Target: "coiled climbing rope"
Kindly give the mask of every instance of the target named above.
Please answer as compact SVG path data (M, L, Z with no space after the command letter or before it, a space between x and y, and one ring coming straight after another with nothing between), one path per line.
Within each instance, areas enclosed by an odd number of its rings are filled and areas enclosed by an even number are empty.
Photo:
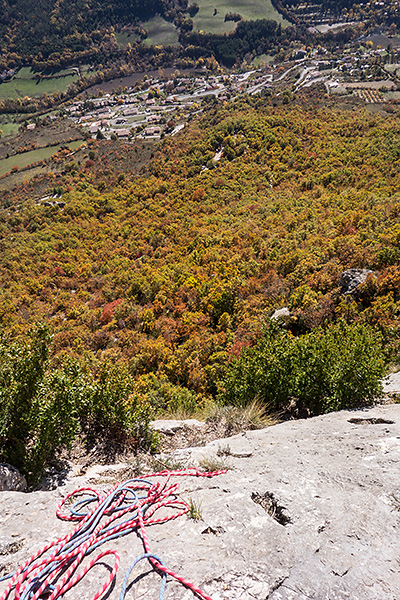
M225 473L227 471L202 472L197 469L186 470L164 471L132 479L116 485L111 491L102 496L97 490L90 488L81 488L67 495L58 506L56 513L60 519L78 522L73 531L61 538L43 547L26 561L15 573L2 577L0 581L10 578L10 582L1 596L0 600L37 600L44 596L49 600L55 600L62 597L67 591L81 581L91 568L106 556L112 556L114 560L109 577L91 599L98 600L110 589L116 577L120 561L118 551L111 549L104 550L83 565L83 560L104 544L133 532L140 534L145 552L133 561L126 572L121 589L120 600L124 600L131 572L139 561L147 559L161 577L159 600L163 600L168 575L205 600L212 600L207 594L167 567L150 549L146 528L150 525L164 523L189 512L189 505L177 495L178 483L170 483L173 476L190 476L211 477ZM154 514L163 507L172 511L157 518ZM66 506L71 503L68 515L65 511Z

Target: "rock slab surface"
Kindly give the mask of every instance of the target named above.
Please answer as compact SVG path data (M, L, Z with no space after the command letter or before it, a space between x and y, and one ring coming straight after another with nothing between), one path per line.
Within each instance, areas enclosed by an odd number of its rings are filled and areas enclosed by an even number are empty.
M287 422L262 430L248 432L198 448L177 452L175 457L192 464L201 463L204 459L224 462L229 468L228 472L212 479L184 478L179 480L181 497L193 500L200 509L202 520L194 521L186 516L148 530L151 548L168 566L201 588L215 600L231 599L244 600L398 600L400 596L399 544L400 516L400 405L393 404L355 411L344 411L305 420ZM0 494L0 574L13 569L44 544L71 530L71 524L57 520L55 510L59 501L68 491L86 485L107 490L113 482L129 478L129 464L98 468L94 465L84 476L71 475L66 484L53 491L32 493L4 492ZM121 565L116 586L109 597L117 598L125 569L142 550L140 538L130 535L114 542L121 557ZM159 578L144 565L137 572L144 575L128 590L127 599L158 598ZM91 599L109 574L105 568L95 567L76 588L67 593L66 598ZM167 587L166 600L189 600L194 595L172 581ZM6 584L0 583L0 593Z

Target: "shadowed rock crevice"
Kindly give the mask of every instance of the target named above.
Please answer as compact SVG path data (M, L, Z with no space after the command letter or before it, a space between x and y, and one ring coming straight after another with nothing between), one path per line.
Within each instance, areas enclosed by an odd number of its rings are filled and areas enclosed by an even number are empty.
M276 521L280 524L284 526L293 522L291 519L284 511L286 510L285 507L279 504L273 493L269 492L266 492L262 494L257 492L252 492L251 498L254 502L258 504Z
M352 418L347 422L354 424L394 424L394 422L395 421L386 419L380 418Z

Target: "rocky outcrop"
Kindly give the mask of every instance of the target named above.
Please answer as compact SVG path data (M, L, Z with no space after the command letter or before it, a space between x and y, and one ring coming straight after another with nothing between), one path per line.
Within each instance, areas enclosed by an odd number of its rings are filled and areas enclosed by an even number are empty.
M400 573L398 567L398 542L400 522L400 405L381 405L370 409L343 411L305 420L285 422L263 430L251 431L207 444L203 447L175 451L172 456L175 465L199 464L211 468L223 465L229 468L227 473L211 479L197 478L178 478L180 496L198 506L202 520L192 520L186 516L148 529L150 547L169 567L197 585L215 600L294 600L309 598L316 600L384 600L400 598ZM74 525L56 520L55 507L68 491L86 485L107 490L114 482L131 477L138 465L132 464L93 466L82 476L77 469L72 470L65 484L54 491L25 494L4 491L0 496L0 547L13 549L0 555L0 570L12 570L45 543L71 530ZM117 584L110 598L117 598L125 569L143 549L137 536L130 535L109 543L120 553L121 561ZM91 570L72 593L84 600L92 598L108 575L100 566ZM136 579L126 598L158 597L160 578L155 573ZM188 600L194 596L178 584L170 582L167 589L167 597L176 600ZM149 573L148 565L142 565L136 573ZM0 593L6 584L0 583Z
M282 326L287 326L290 321L291 314L289 309L287 308L289 307L283 307L283 308L275 310L273 314L271 315L270 319L275 322Z
M170 420L166 419L164 420L157 420L152 422L151 426L153 430L158 431L167 435L173 435L178 432L184 430L188 428L196 428L203 429L206 424L195 419L177 420Z
M400 398L400 371L391 374L383 380L383 393L386 397L395 399L396 398Z
M25 491L27 487L27 483L25 477L20 473L18 469L6 463L2 463L0 466L0 491Z
M371 270L365 269L350 269L341 273L340 280L339 284L341 293L344 295L353 295L357 293L358 286L362 284L366 281L369 274L375 275Z

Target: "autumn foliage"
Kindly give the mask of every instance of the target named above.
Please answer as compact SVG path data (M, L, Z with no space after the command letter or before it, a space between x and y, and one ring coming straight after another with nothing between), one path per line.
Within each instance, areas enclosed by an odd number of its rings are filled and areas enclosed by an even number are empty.
M287 306L291 314L287 327L297 337L341 319L379 328L392 355L396 358L400 292L400 176L399 123L396 106L391 115L358 113L302 104L278 106L263 98L242 98L223 107L213 105L179 135L161 142L148 166L139 175L135 165L144 150L140 143L130 146L109 142L105 154L99 141L91 145L92 157L56 176L50 184L63 189L63 208L41 204L34 187L3 194L0 213L0 320L3 331L13 337L25 335L34 321L43 320L54 330L53 356L90 360L96 369L103 361L125 365L140 390L155 401L159 410L168 410L175 393L191 406L193 398L200 404L217 395L229 364L258 342L273 310ZM354 299L341 296L339 288L340 273L347 268L367 268L374 271ZM205 168L222 147L224 152L214 168Z

